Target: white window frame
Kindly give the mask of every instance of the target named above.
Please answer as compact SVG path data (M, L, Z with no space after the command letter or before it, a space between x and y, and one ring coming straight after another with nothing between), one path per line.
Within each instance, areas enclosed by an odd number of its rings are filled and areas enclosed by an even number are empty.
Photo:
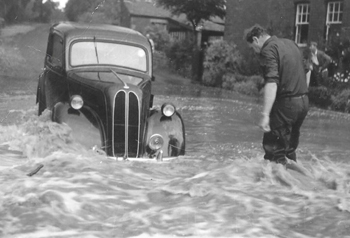
M311 4L307 3L296 4L296 16L295 25L296 29L295 36L295 42L300 46L305 46L308 44L306 43L302 43L300 42L301 38L301 29L303 25L309 25L310 15L310 5Z
M332 24L342 24L343 14L343 10L344 4L343 6L343 1L329 1L327 5L326 25L326 41L327 41L329 37L329 33L330 27Z
M326 24L340 24L342 23L343 11L343 1L331 1L333 2L328 2L327 11L327 15ZM332 19L330 19L330 16L332 16ZM335 21L335 16L337 16ZM332 9L331 11L331 7L332 5Z

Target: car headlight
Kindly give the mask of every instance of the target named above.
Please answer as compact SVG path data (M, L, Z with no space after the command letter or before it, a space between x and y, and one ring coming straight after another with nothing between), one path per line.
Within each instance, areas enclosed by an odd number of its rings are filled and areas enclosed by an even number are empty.
M149 145L150 149L155 150L160 150L158 149L162 148L163 144L164 144L164 140L162 136L158 134L155 134L151 136L149 140L148 147Z
M74 109L78 110L82 108L84 104L84 102L81 96L79 95L74 95L71 97L70 104L73 109Z
M167 117L169 117L173 116L176 110L174 105L170 103L165 103L164 105L163 103L161 110L163 115Z

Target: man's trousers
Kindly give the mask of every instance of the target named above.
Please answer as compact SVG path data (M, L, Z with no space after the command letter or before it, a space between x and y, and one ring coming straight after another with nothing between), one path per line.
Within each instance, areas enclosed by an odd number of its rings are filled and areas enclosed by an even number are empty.
M283 164L287 163L287 158L296 161L296 154L295 152L299 143L300 129L307 114L309 107L308 95L303 95L301 96L276 99L270 114L270 125L271 131L267 133L264 133L263 142L263 147L265 151L265 155L264 158L268 160Z

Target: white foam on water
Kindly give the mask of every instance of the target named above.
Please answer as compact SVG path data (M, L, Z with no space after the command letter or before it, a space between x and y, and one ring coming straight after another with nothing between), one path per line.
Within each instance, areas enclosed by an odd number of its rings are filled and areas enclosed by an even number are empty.
M212 154L203 155L183 156L166 163L148 163L124 161L113 161L77 145L71 137L69 128L52 122L46 113L40 117L35 116L35 110L29 110L23 113L21 121L14 126L0 126L0 143L8 149L6 153L10 154L11 150L17 151L12 159L20 162L8 167L10 158L4 164L2 159L0 163L0 237L172 237L177 236L206 237L346 237L350 232L350 165L345 162L335 162L331 160L319 159L315 155L310 159L301 159L297 164L293 164L288 167L264 161L260 149L247 144L242 144L233 148L227 145L217 146ZM44 165L37 173L30 177L26 175L40 164ZM216 149L230 155L223 158L221 153L215 154Z

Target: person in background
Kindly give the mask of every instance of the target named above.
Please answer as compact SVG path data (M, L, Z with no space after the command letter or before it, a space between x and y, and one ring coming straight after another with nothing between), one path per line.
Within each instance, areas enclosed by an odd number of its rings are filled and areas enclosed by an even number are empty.
M270 36L263 27L256 25L245 31L245 38L251 48L257 53L260 58L260 64L262 68L265 83L264 90L264 101L260 126L264 132L263 140L262 144L265 152L264 159L286 165L289 161L286 159L297 161L296 152L299 143L300 129L308 112L309 102L307 94L308 90L306 82L306 76L301 52L295 42L288 39L278 38L275 36Z
M310 57L310 50L307 48L302 51L303 53L303 60L304 66L306 77L307 86L308 88L310 84L311 72L313 67L312 64Z
M326 70L332 61L331 57L326 54L326 53L322 51L317 48L317 43L315 42L310 42L309 46L310 54L310 59L309 59L311 63L310 66L311 71L310 82L310 86L319 86L323 78L323 72L327 74L329 73L325 72L325 70Z

